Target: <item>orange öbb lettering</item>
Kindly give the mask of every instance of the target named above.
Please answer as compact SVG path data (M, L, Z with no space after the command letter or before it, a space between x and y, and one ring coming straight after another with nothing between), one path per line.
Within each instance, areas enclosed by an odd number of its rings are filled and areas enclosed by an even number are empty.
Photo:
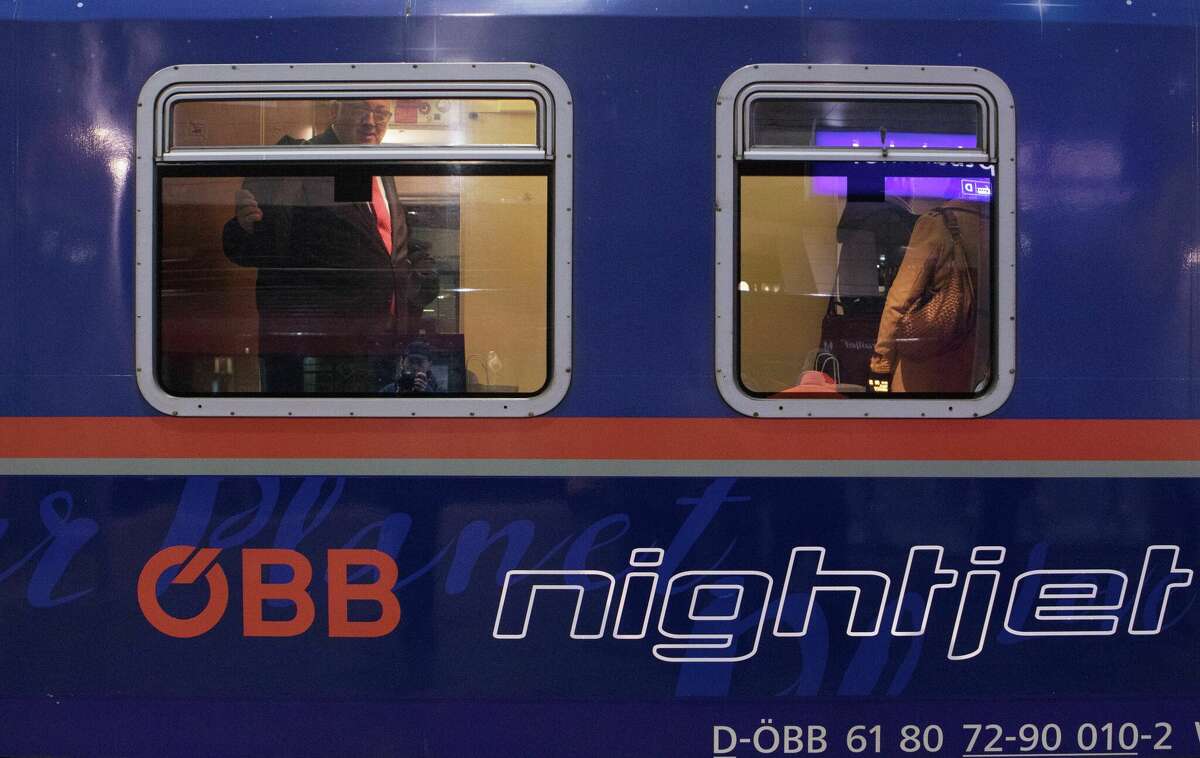
M308 560L295 550L277 549L245 549L242 554L243 568L242 584L243 590L243 621L244 635L248 637L288 637L300 635L309 629L315 617L315 609L313 601L307 590L312 580L312 567ZM296 608L293 618L284 620L268 620L263 617L263 601L272 599L289 600ZM286 582L264 582L263 577L263 567L272 565L287 566L292 570L292 578Z
M392 590L398 578L398 571L395 561L384 552L368 549L330 549L328 553L328 581L329 585L328 606L329 633L331 637L380 637L388 634L398 626L401 615L400 604ZM381 609L380 617L372 621L353 621L349 619L349 603L352 599L377 602ZM372 566L378 570L379 576L376 581L368 583L350 583L348 569L352 566Z
M214 562L220 552L219 548L205 548L198 550L191 546L172 546L159 551L145 565L138 579L137 592L139 606L146 619L163 634L178 638L190 638L202 635L212 629L224 614L228 603L228 582L223 570ZM204 609L194 617L180 619L166 612L158 601L156 584L165 571L177 565L183 566L171 584L191 584L203 577L209 585L209 599Z

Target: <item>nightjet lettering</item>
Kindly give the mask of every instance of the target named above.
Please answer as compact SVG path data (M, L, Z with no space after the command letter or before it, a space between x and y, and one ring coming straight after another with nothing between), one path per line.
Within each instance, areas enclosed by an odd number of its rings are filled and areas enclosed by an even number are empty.
M816 604L826 597L839 596L850 602L844 632L848 637L914 637L928 634L931 611L938 605L954 614L946 655L952 661L978 657L1000 625L1012 636L1030 638L1161 634L1173 593L1192 584L1193 570L1179 567L1180 547L1171 544L1146 547L1140 573L1133 576L1107 566L1030 570L1013 577L1004 570L1008 550L1001 546L975 546L965 567L946 567L944 547L935 545L912 546L900 581L878 570L836 568L823 546L793 547L783 581L759 570L697 570L668 573L663 569L664 549L634 548L622 578L601 570L510 570L505 576L492 634L498 640L520 640L528 636L538 598L549 593L569 593L574 599L574 614L569 627L569 639L644 640L656 618L658 635L666 640L650 647L655 659L677 663L732 663L754 657L765 632L779 638L806 637ZM1035 601L1030 612L1017 611L1017 597L1032 596Z

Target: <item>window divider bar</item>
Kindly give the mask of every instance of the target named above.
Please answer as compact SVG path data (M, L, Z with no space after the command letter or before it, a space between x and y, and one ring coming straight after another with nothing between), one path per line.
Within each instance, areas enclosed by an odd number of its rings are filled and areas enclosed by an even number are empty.
M371 162L402 160L436 161L461 160L514 161L543 161L554 157L542 149L525 147L501 148L487 147L478 149L463 147L380 147L345 146L334 148L315 148L311 146L302 147L204 148L174 149L159 159L165 163L226 162L263 162L360 161Z
M987 151L977 150L939 150L890 148L885 155L882 149L862 148L843 149L833 148L760 148L745 150L741 157L745 160L779 160L834 161L977 163L987 164L993 162Z

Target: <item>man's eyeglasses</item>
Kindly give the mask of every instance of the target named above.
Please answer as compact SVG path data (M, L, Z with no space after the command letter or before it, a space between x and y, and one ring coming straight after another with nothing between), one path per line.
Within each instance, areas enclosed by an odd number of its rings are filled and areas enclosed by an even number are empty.
M355 118L362 118L365 114L370 114L372 120L378 123L386 123L390 121L393 115L393 111L387 108L381 106L372 108L361 104L351 104L344 106L346 111Z

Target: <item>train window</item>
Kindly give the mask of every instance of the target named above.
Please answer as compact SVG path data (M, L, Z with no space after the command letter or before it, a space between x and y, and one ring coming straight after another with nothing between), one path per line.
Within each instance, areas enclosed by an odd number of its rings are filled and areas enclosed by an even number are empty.
M139 385L152 406L176 415L525 416L549 411L565 394L570 372L570 96L555 73L531 64L299 65L185 66L160 71L146 84L140 100L138 175L137 366Z
M1014 108L1008 88L991 73L970 68L765 65L740 69L723 85L717 105L717 367L719 391L736 410L754 416L960 417L980 416L999 408L1012 389L1015 363Z

